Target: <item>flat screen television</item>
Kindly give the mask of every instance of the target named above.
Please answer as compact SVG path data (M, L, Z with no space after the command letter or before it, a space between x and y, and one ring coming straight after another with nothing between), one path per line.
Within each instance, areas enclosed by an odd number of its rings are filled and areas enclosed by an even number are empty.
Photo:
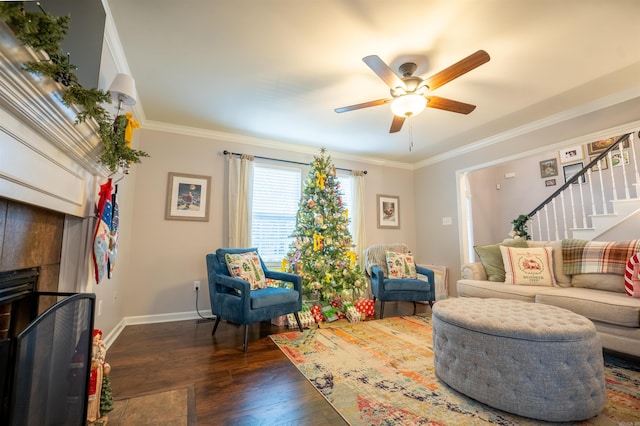
M41 7L45 12L54 16L70 16L69 30L62 44L63 53L69 53L71 63L78 67L75 72L81 85L88 89L98 87L99 74L104 36L104 32L106 15L101 0L39 0ZM26 8L30 11L40 11L35 1L25 2Z

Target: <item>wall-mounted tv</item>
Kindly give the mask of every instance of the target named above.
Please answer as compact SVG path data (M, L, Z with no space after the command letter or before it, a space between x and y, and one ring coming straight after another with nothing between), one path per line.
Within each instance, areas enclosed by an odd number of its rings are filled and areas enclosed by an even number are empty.
M63 53L69 53L71 63L78 67L75 72L81 85L86 88L97 88L99 76L106 15L101 0L39 0L41 7L46 13L56 16L70 16L69 30L62 44ZM25 2L25 5L29 11L40 11L35 1Z

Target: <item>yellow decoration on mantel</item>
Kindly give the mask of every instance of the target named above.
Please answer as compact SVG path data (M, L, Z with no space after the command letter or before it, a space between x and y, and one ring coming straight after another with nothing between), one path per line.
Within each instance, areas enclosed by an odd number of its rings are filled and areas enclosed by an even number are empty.
M316 181L316 185L320 187L320 189L324 191L325 187L325 180L327 176L326 174L321 174L323 173L316 172L316 177L317 177Z
M128 111L125 115L127 120L127 124L125 128L125 132L124 137L126 144L127 147L131 147L131 143L134 129L140 128L140 126L139 122L138 122L132 118L132 113Z

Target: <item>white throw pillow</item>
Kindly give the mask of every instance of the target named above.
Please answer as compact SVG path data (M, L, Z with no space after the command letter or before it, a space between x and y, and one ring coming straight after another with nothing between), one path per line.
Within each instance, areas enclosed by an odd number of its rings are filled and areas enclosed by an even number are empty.
M505 283L519 285L552 286L556 286L555 280L552 267L553 264L552 251L551 247L527 248L518 248L501 246L500 249L503 257L505 272Z

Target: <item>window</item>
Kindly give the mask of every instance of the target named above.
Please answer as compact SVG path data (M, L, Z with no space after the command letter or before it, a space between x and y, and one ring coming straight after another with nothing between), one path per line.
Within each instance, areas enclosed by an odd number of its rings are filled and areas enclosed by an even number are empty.
M292 240L290 236L295 228L297 212L301 193L301 172L300 168L279 167L267 164L260 164L256 163L254 169L252 216L252 246L257 247L262 258L265 262L279 264L288 252Z
M251 232L252 246L257 247L264 262L269 263L272 267L279 266L288 252L293 239L289 236L295 231L297 213L302 192L302 174L309 170L306 166L294 167L296 166L285 167L264 163L256 163L254 167L252 217L252 228ZM341 188L343 206L349 210L349 218L352 218L353 209L352 198L352 180L350 174L344 172L337 175ZM352 222L349 223L349 230L353 236Z

